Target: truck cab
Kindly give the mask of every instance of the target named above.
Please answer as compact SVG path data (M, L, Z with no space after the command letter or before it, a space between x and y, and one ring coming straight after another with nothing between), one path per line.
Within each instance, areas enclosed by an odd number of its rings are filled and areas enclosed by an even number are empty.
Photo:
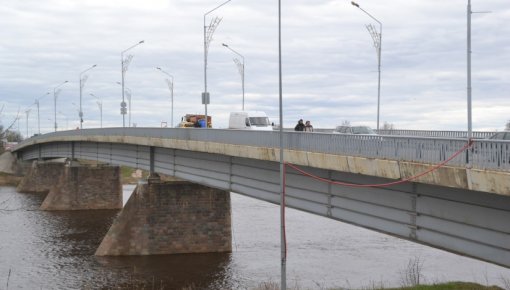
M229 129L259 130L260 131L273 131L272 125L269 120L265 112L259 111L241 111L239 112L231 112L229 119Z

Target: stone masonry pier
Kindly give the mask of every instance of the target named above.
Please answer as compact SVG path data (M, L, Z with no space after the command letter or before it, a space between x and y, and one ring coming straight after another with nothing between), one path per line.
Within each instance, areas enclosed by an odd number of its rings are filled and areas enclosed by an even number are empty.
M17 188L17 192L28 193L48 193L41 206L41 210L75 210L98 209L118 209L122 208L122 187L120 179L120 168L117 166L90 166L81 165L76 162L47 162L35 161L29 169Z
M150 178L148 184L139 184L134 191L126 205L109 230L96 252L97 256L120 255L143 255L216 252L230 252L232 247L231 240L231 217L230 196L229 192L183 181L162 182Z
M64 171L64 163L60 162L52 162L34 161L28 169L24 177L16 188L17 192L24 193L48 193L53 185L54 185Z

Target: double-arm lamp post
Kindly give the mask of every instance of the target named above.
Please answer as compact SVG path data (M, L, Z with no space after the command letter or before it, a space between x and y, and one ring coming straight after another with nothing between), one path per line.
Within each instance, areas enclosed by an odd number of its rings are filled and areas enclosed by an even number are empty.
M242 58L242 62L239 61L239 59L235 58L233 60L236 65L241 76L242 84L242 109L244 112L245 106L245 60L244 56L227 45L228 44L223 43L222 45L236 54L240 57Z
M54 125L55 133L57 130L57 100L58 94L59 94L61 90L59 89L57 89L63 85L68 82L67 80L62 83L54 88L53 97L54 95Z
M370 17L379 24L379 33L373 25L366 25L367 29L372 37L373 38L374 46L376 50L378 61L378 85L377 108L377 130L381 129L380 128L380 102L381 80L381 57L382 35L382 23L377 19L365 10L359 6L356 2L352 1L351 2L352 5L358 8Z
M28 124L29 114L31 110L32 109L28 109L25 111L26 115L26 137L28 140L29 136L29 126Z
M79 76L80 94L79 111L80 125L80 129L83 129L83 120L82 101L82 92L86 82L88 78L88 74L83 76L84 73L96 67L97 66L95 63L94 65L81 72Z
M204 91L202 94L202 102L205 107L205 120L206 128L208 128L208 117L207 106L210 100L208 91L207 90L207 62L209 45L212 40L213 35L215 30L223 18L214 17L210 23L208 27L206 24L206 19L207 15L218 9L223 6L230 2L232 0L228 0L211 10L205 13L203 17L204 37Z
M174 77L159 67L156 67L156 69L170 77L170 79L165 79L169 88L171 95L171 128L175 127L174 126L173 124L174 114Z
M133 48L145 42L144 41L143 39L136 44L121 52L121 68L122 80L121 84L122 88L122 97L121 108L121 112L123 119L123 127L125 127L125 115L127 112L124 94L125 94L124 89L124 84L125 74L128 69L128 67L133 57L133 55L128 55L125 60L124 57L124 53ZM129 124L130 128L131 124Z

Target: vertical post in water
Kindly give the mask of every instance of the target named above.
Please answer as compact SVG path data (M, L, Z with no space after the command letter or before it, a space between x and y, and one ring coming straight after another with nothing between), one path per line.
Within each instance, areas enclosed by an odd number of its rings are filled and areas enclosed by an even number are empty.
M280 224L281 232L280 230L281 246L281 289L286 290L286 252L285 229L285 207L284 200L285 202L284 189L284 162L283 129L283 109L282 86L282 65L281 32L281 0L278 0L278 34L279 56L279 121L280 125L279 129L280 149L280 218Z
M472 15L471 6L471 2L472 1L468 0L467 13L467 99L468 105L467 103L468 109L468 139L472 139L472 98L471 75L471 13Z

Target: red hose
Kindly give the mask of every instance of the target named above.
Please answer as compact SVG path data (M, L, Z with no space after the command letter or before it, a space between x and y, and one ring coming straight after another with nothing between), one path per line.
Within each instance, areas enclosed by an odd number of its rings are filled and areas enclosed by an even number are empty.
M383 187L390 186L407 182L416 179L425 175L442 167L457 156L470 147L471 147L474 142L473 140L469 140L469 142L459 150L452 155L452 156L428 170L414 176L404 179L396 181L386 183L376 184L355 184L329 180L306 172L295 165L290 163L285 162L285 166L288 166L294 169L300 173L308 177L313 178L320 181L332 184L345 186L352 187ZM285 176L284 178L284 192L285 190Z

